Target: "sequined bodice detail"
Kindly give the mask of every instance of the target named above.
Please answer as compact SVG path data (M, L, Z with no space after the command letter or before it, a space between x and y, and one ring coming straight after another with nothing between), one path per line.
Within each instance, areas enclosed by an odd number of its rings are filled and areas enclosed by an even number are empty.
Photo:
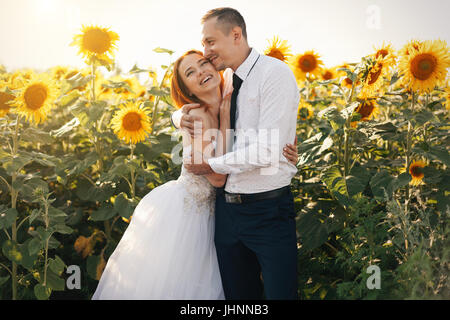
M181 173L177 181L185 186L188 195L185 199L186 212L191 212L192 208L199 213L207 211L212 215L214 214L214 202L216 193L215 189L204 176L198 175L193 174L187 171L183 164L182 166ZM190 156L191 146L183 147L183 159Z

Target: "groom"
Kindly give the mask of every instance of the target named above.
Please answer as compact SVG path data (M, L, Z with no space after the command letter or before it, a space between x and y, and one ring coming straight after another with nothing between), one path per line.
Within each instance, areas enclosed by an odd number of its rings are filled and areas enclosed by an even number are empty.
M235 130L235 139L231 151L220 157L211 158L200 164L184 164L189 172L199 175L212 173L229 174L224 188L217 189L215 212L215 245L226 299L262 299L264 294L267 299L297 299L297 252L295 215L293 199L289 184L298 170L285 159L278 158L284 145L294 140L299 94L293 73L285 63L259 53L248 45L245 21L240 13L233 8L219 8L208 11L202 19L204 55L208 58L218 71L230 68L234 71L230 114L231 128ZM195 118L186 114L192 105L174 113L172 118L175 126L188 130L192 135Z

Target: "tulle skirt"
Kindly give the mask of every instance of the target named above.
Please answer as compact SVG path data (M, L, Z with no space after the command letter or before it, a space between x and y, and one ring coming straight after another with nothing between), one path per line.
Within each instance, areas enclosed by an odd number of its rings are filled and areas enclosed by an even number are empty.
M108 261L92 299L160 299L194 300L195 299L216 300L224 298L214 242L214 206L193 206L193 195L189 193L185 185L177 180L166 183L152 190L140 201L133 214L132 219L122 238Z

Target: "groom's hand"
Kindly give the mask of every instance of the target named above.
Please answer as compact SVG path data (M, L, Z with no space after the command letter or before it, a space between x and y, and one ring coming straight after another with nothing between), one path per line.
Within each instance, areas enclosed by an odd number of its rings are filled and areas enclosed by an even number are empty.
M196 108L201 107L201 105L196 103L192 104L189 104L183 105L182 109L181 107L182 116L180 121L180 125L181 129L188 131L188 132L193 139L196 135L201 135L201 127L199 131L198 125L195 129L194 131L194 123L197 122L201 122L203 126L203 123L202 118L197 116L189 115L189 111Z
M193 163L192 158L188 158L183 161L184 166L188 172L189 172L196 175L203 175L210 174L214 173L214 172L208 163L203 160L202 159L202 163L198 164Z

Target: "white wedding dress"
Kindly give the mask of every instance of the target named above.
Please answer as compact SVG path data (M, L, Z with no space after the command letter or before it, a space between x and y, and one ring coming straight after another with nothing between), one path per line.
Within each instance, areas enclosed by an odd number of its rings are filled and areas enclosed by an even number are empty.
M214 242L214 212L215 190L205 177L191 174L183 166L178 180L173 180L155 188L143 197L135 209L130 224L107 263L92 299L130 299L219 300L224 298ZM183 158L190 155L190 146L183 149Z

